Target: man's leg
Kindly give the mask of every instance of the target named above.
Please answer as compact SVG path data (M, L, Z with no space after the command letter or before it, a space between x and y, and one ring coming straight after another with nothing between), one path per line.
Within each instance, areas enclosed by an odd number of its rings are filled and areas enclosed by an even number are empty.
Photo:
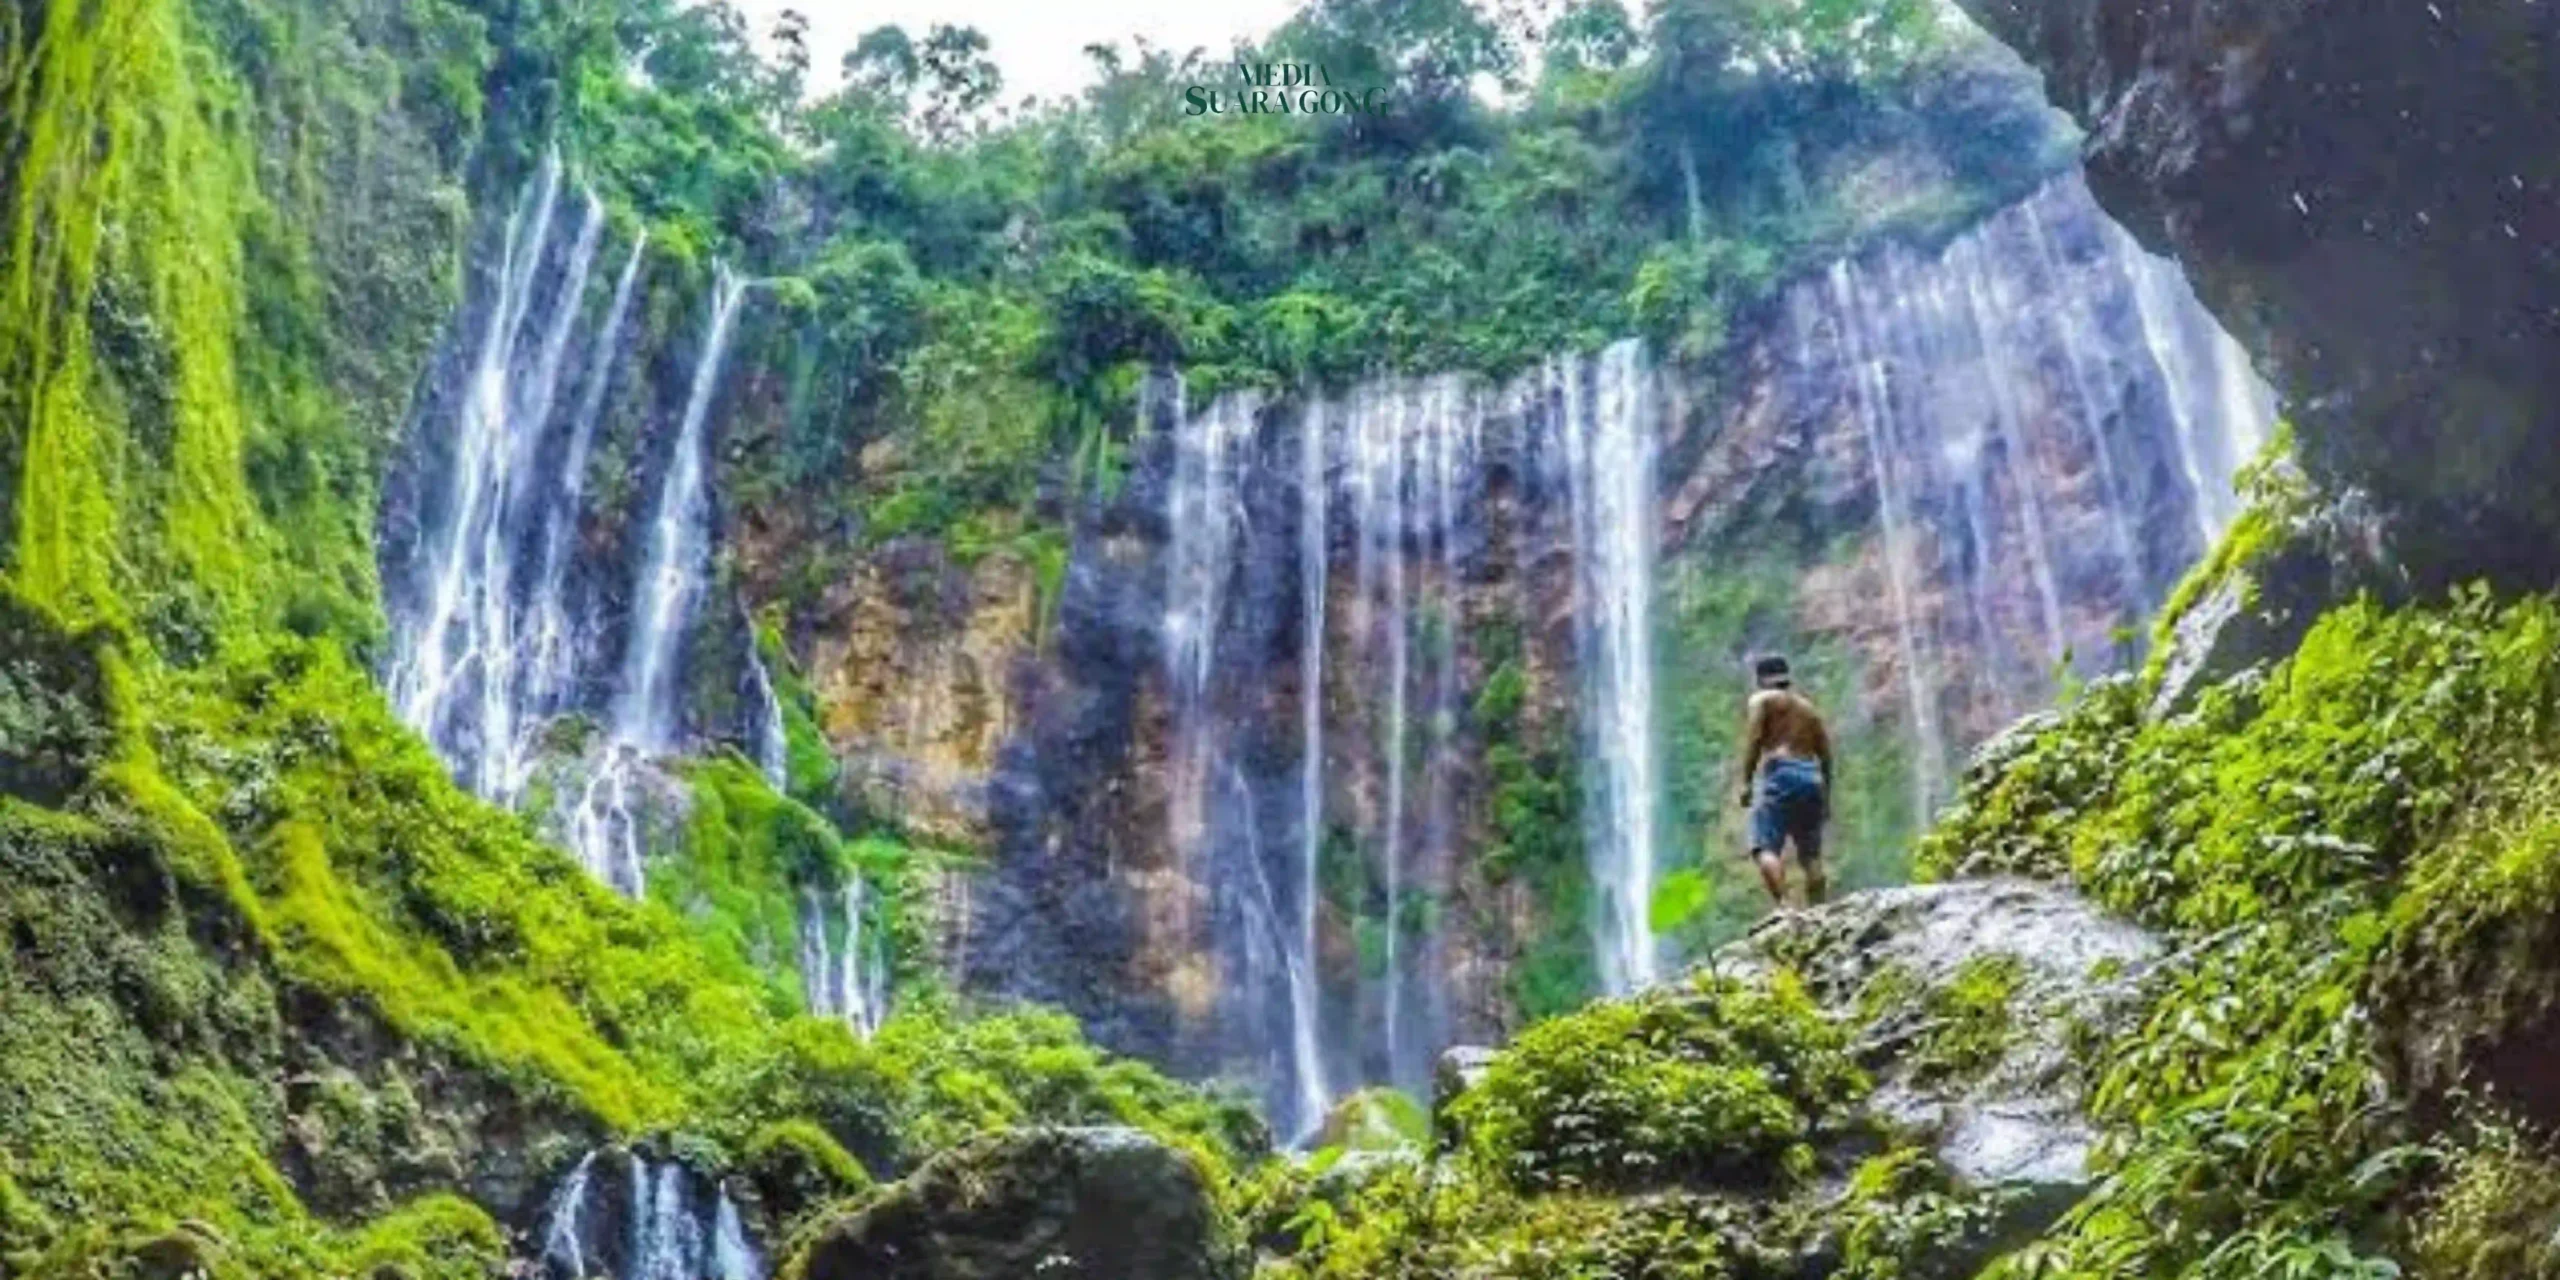
M1804 872L1806 902L1808 906L1820 905L1827 899L1828 883L1825 867L1823 839L1827 797L1818 793L1805 804L1793 834L1795 852Z
M1774 907L1784 907L1784 868L1781 855L1786 835L1784 816L1776 791L1764 779L1756 789L1756 797L1749 816L1751 848L1750 853Z
M1752 856L1765 888L1774 906L1784 907L1784 868L1779 852L1766 849L1754 849Z

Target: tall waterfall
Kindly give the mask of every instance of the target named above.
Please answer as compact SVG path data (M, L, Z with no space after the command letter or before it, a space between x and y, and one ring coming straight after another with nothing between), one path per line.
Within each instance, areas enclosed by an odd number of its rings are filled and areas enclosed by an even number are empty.
M644 886L640 769L647 759L678 746L677 656L707 581L711 554L705 426L747 284L723 267L716 272L710 315L648 535L648 555L636 578L622 674L597 764L569 812L567 826L571 848L589 871L635 897Z
M451 451L433 499L409 617L396 629L387 685L402 718L435 744L465 784L486 797L511 804L528 780L532 728L563 698L571 662L561 577L540 559L546 531L567 529L576 519L577 495L534 480L605 223L601 205L591 193L579 193L571 226L560 216L566 179L557 153L546 155L527 197L509 217L469 360L450 408ZM589 396L601 396L624 315L625 291L587 352Z
M1654 457L1659 418L1652 374L1638 344L1628 340L1609 347L1596 362L1564 361L1556 372L1576 569L1574 608L1582 681L1579 705L1590 781L1585 784L1585 840L1595 892L1595 946L1603 988L1617 994L1654 982L1658 963L1650 923L1660 798L1653 684L1655 529L1658 520Z
M1299 1129L1324 1115L1333 1098L1322 1048L1320 999L1314 970L1318 953L1318 901L1324 834L1324 700L1328 534L1327 411L1321 400L1309 403L1300 427L1299 522L1300 665L1299 680L1301 742L1296 947L1290 992L1291 1079Z
M472 341L447 385L430 386L419 425L425 446L417 549L407 562L387 569L396 624L386 683L403 718L429 740L466 786L501 805L521 803L541 759L543 728L569 712L603 710L603 744L594 768L571 785L558 817L570 847L591 872L633 895L642 888L641 763L678 745L678 651L703 593L710 560L707 429L722 365L747 286L722 269L715 283L709 320L648 529L627 619L600 618L598 594L578 568L588 477L645 263L645 237L634 237L599 321L587 326L589 285L605 234L605 210L593 193L574 191L557 153L547 154L507 222L466 327ZM761 763L779 771L778 705L756 744ZM599 633L618 623L618 645Z
M634 1280L764 1280L764 1261L748 1235L738 1206L722 1187L674 1161L653 1162L635 1152L591 1152L580 1160L555 1192L542 1227L540 1263L545 1273L560 1280L609 1275Z
M1894 652L1917 813L1944 799L1956 750L2050 697L2052 672L2067 659L2084 673L2116 660L2114 632L2143 620L2237 510L2231 476L2264 442L2275 414L2274 396L2190 292L2175 265L2142 252L2126 233L2093 213L2077 176L2062 178L1932 253L1901 245L1835 265L1785 298L1782 383L1827 391L1855 428L1875 505L1883 610Z
M1456 859L1459 767L1450 750L1462 688L1457 663L1459 525L1474 476L1475 391L1466 379L1447 377L1376 383L1276 412L1255 393L1227 394L1192 412L1174 379L1154 380L1141 413L1169 435L1162 649L1173 719L1168 766L1168 838L1186 878L1207 888L1211 939L1223 939L1232 1014L1269 1053L1273 1108L1284 1132L1306 1135L1322 1120L1344 1075L1420 1086L1442 1034L1441 992L1427 974L1437 960L1436 891ZM1356 850L1363 881L1342 884L1363 972L1325 978L1325 858L1334 833ZM1280 768L1259 728L1278 693L1239 677L1275 642L1297 650L1294 767ZM1328 724L1327 681L1352 672L1364 681ZM1333 575L1327 563L1337 540L1356 561L1347 575ZM1265 838L1291 817L1294 839Z
M1085 900L1050 853L1093 827L1043 826L1023 855L1030 916L989 917L1030 940L973 934L989 956L1036 954L1157 974L1169 1057L1258 1076L1280 1131L1309 1134L1341 1091L1369 1081L1423 1088L1433 1056L1453 1036L1503 1034L1519 976L1533 962L1550 998L1657 983L1673 958L1651 931L1652 899L1669 862L1729 840L1730 805L1699 813L1690 799L1723 757L1729 693L1761 635L1796 641L1846 741L1905 772L1853 780L1902 831L1944 797L1961 751L2050 696L2064 664L2086 674L2129 659L2122 631L2147 616L2228 514L2231 471L2266 432L2271 401L2168 266L2141 254L2067 178L1939 245L1883 243L1797 280L1743 339L1747 386L1694 382L1632 341L1552 357L1503 384L1461 375L1377 377L1338 387L1233 392L1196 404L1170 373L1141 384L1146 457L1136 489L1162 536L1152 559L1120 548L1072 567L1068 626L1103 630L1061 641L1098 673L1065 675L1061 743L1021 794L1093 778L1075 771L1118 696L1135 734L1163 725L1159 758L1138 741L1139 817L1163 822L1162 864L1118 834L1092 858L1130 892L1131 951L1102 956L1057 908ZM1477 853L1496 832L1486 755L1565 745L1582 866L1534 870L1571 918L1548 919ZM1485 742L1470 712L1496 664L1519 663L1525 709L1504 722L1538 741ZM1750 592L1749 613L1700 650L1694 583ZM1014 987L1110 1019L1086 986L1033 980ZM1130 692L1131 615L1148 620L1159 662Z

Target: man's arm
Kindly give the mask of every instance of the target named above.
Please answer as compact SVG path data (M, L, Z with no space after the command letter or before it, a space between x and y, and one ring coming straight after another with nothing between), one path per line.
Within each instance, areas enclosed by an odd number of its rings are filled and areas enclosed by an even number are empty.
M1827 730L1827 724L1816 716L1814 728L1814 745L1820 769L1822 784L1826 799L1834 794L1834 757Z
M1759 759L1764 747L1768 700L1755 693L1747 703L1746 721L1743 739L1738 755L1741 762L1739 785L1742 804L1746 807L1750 804L1752 780L1756 775Z

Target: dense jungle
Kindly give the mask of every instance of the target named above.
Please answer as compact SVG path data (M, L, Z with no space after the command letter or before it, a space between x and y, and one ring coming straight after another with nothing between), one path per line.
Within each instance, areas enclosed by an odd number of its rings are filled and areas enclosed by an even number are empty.
M0 0L0 1277L669 1280L2153 1280L2560 1280L2560 70L2560 9L2531 0L1318 0L1223 49L1095 30L1073 92L1026 92L969 14L826 39L843 14L719 0ZM1827 726L1820 807L1830 898L1762 893L1747 699L1774 654Z

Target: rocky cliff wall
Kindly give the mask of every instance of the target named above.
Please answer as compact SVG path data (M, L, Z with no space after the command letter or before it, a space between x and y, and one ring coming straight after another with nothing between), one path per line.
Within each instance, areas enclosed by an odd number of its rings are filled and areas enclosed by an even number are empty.
M1064 1004L1107 1041L1184 1067L1263 1080L1283 1118L1360 1079L1414 1083L1439 1043L1502 1034L1523 1017L1605 985L1634 859L1654 886L1708 852L1714 903L1642 954L1662 961L1725 935L1752 907L1737 866L1728 743L1750 653L1787 649L1843 730L1845 763L1834 859L1852 883L1898 879L1901 841L1946 791L1970 744L2052 697L2057 681L2130 661L2139 627L2231 513L2230 476L2269 430L2273 400L2168 265L2141 252L2068 174L1949 241L1885 243L1786 287L1708 368L1662 368L1632 349L1568 358L1505 383L1458 377L1378 381L1319 396L1234 394L1197 403L1163 379L1141 398L1137 456L1115 498L1083 508L1044 626L1030 564L1000 553L964 565L939 546L895 545L865 560L794 634L855 797L990 850L986 868L949 896L944 967L966 987ZM1613 423L1641 445L1641 518L1607 508L1606 439ZM1620 533L1651 547L1640 612L1595 571ZM1613 785L1632 769L1653 808L1609 813ZM1642 692L1643 720L1600 714ZM1607 673L1621 638L1642 668ZM1627 845L1637 816L1654 827L1641 852Z
M2147 243L2176 254L2212 309L2260 358L2293 407L2306 469L2326 488L2367 490L2391 526L2397 555L2421 584L2485 574L2545 586L2553 579L2560 512L2545 477L2560 410L2560 126L2551 109L2560 76L2560 12L2529 0L2453 4L2236 2L2184 7L2127 0L1966 0L1965 9L2045 71L2049 96L2087 128L2089 180L2102 203Z

